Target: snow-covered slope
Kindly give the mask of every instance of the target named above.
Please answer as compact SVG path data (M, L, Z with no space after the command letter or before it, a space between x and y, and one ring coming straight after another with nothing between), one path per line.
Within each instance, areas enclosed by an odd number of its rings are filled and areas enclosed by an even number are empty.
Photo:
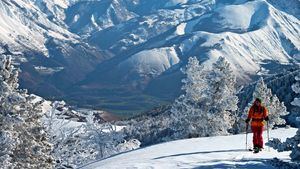
M128 11L124 2L120 0L114 0L110 1L105 0L101 1L81 1L70 6L66 11L66 24L69 24L70 30L76 33L85 35L90 33L108 28L119 24L123 22L131 19L136 16L133 12Z
M17 64L21 64L20 66L22 70L21 76L21 86L45 97L53 94L57 96L65 92L63 88L85 78L86 74L93 70L96 65L110 55L104 55L102 51L93 47L81 40L81 37L76 34L70 32L68 26L64 23L65 15L65 9L76 2L65 0L57 0L53 1L49 0L2 0L0 3L0 47L2 51L0 54L11 55ZM61 82L63 79L64 83Z
M96 162L87 165L82 167L84 169L120 169L131 168L142 169L149 168L166 169L189 168L257 168L264 168L266 169L273 168L267 161L275 157L280 159L289 160L289 152L278 153L278 152L268 147L258 154L254 154L245 149L245 134L239 134L241 135L226 136L222 136L181 140L164 143L143 148L126 153L121 154ZM292 137L296 133L297 129L293 128L288 129L282 129L272 130L270 133L270 137L279 138L283 141L288 137ZM252 134L248 134L248 143L251 144ZM264 140L267 140L265 132L264 134Z
M120 73L123 72L127 72L127 74L128 75L124 77L132 76L132 74L136 74L139 76L146 76L156 77L173 66L179 63L179 59L175 50L173 47L167 47L169 48L165 48L148 50L143 51L132 56L123 62L122 61L119 65ZM130 73L128 73L129 70Z
M38 0L33 0L35 5L44 13L47 15L47 18L57 24L61 25L61 26L65 25L63 21L64 20L66 16L65 13L65 9L66 9L72 4L71 0L42 0L44 1Z
M77 42L76 35L71 33L65 28L50 21L47 17L47 15L40 10L39 6L36 5L33 0L2 0L0 3L0 44L9 44L11 51L31 51L29 50L37 51L42 53L46 56L49 56L48 51L46 44L47 39L50 37L64 41L70 41Z

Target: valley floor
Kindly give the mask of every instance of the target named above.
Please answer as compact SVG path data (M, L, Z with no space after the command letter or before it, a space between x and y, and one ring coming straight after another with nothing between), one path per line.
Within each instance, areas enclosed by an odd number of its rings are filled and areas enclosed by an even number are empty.
M133 169L165 169L188 168L199 168L203 169L214 168L258 168L256 169L264 168L266 169L273 168L267 161L275 157L286 160L290 160L289 156L290 152L285 152L279 153L275 150L266 146L264 150L258 154L254 154L246 149L245 141L246 137L244 133L238 135L197 138L174 141L155 145L120 154L103 160L92 163L82 167L84 169ZM270 131L270 138L279 138L284 141L287 137L291 137L296 134L297 129L293 128L285 129L282 128ZM252 135L251 132L248 136L248 147L252 147ZM267 141L267 132L264 132L264 141Z

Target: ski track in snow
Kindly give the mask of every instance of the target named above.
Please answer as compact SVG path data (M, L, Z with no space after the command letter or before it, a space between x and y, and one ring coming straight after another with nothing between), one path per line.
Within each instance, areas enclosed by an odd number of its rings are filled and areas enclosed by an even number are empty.
M245 140L245 134L239 134L239 135L223 136L198 138L188 139L168 142L147 147L121 154L80 167L83 169L133 169L165 169L188 168L199 168L203 169L214 168L266 168L273 168L267 161L275 157L282 159L290 159L289 156L290 152L282 152L280 153L271 148L267 147L261 152L257 154L254 154L246 149ZM287 129L279 129L270 131L270 138L279 138L284 141L287 137L291 137L296 134L297 129L293 128ZM248 133L248 148L250 148L252 143L252 134ZM267 132L264 132L264 141L267 141Z

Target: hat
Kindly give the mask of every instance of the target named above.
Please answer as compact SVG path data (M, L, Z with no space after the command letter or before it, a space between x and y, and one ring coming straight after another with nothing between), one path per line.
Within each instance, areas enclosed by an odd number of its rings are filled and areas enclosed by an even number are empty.
M257 101L261 103L262 103L262 99L260 98L256 98L255 101Z

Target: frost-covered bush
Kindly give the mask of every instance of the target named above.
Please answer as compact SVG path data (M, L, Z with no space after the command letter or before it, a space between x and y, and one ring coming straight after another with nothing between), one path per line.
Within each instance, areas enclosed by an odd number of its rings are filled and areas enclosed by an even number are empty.
M237 110L237 105L238 99L235 95L235 85L236 81L229 64L222 56L212 66L212 70L205 70L203 66L199 64L199 62L196 57L191 57L186 68L183 72L186 76L186 78L182 80L184 84L181 90L184 90L184 94L177 98L171 108L171 128L175 131L174 138L181 138L203 136L220 135L228 133L228 131L232 126L234 122L233 116L233 112Z
M275 168L282 169L299 169L300 167L299 163L295 162L285 161L283 161L277 158L275 158L270 161L271 165L275 167Z
M276 138L268 142L267 144L275 149L280 152L287 151L292 151L290 155L292 161L297 162L300 164L300 130L298 130L295 136L291 138L286 138L288 139L284 142L280 142L282 141Z
M147 146L163 142L168 141L172 138L169 137L173 134L173 132L170 128L170 106L161 106L163 107L156 108L151 111L146 113L139 117L136 117L127 121L122 122L122 125L126 126L123 130L126 139L137 139L141 142L141 146Z
M0 61L0 134L0 166L3 168L53 168L53 160L50 154L51 150L51 144L48 143L48 136L43 127L41 120L43 113L40 101L36 101L36 96L28 95L26 90L22 90L18 89L18 71L12 64L11 59L4 56Z
M116 126L111 124L112 123L103 123L99 124L97 120L93 120L95 119L93 113L90 113L87 117L87 122L83 125L84 131L83 139L86 140L85 144L84 146L92 151L94 151L93 155L95 159L99 159L107 157L113 154L114 154L118 153L117 148L116 148L118 144L122 143L123 139L123 135L119 132L117 131Z
M47 114L45 122L47 129L51 136L51 140L50 140L54 147L53 151L53 155L56 160L56 168L75 168L82 165L92 161L102 159L121 152L130 150L135 149L139 147L138 140L125 142L127 141L124 140L122 132L117 131L116 126L109 123L103 123L98 120L95 116L93 112L88 112L85 118L87 122L77 122L65 119L62 115L66 114L56 110L59 109L57 108L68 110L62 106L64 106L64 102L55 102L52 104L52 108ZM132 143L137 143L135 145Z
M141 143L139 140L136 139L132 139L128 141L125 140L124 143L119 143L121 144L117 145L117 151L122 152L124 152L136 149L140 147Z

